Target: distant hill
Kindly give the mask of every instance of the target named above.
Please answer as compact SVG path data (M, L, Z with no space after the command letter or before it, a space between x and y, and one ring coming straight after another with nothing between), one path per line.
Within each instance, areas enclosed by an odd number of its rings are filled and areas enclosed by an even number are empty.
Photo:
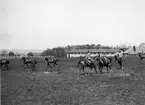
M29 52L37 53L41 53L42 51L43 50L35 49L4 49L5 50L8 52L12 51L12 52L16 53L20 53L27 54ZM1 52L3 50L2 48L0 51Z

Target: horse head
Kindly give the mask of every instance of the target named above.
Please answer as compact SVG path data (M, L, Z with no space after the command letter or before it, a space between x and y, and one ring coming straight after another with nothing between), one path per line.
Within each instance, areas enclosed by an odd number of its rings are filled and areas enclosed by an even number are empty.
M59 61L59 59L54 59L57 61Z
M48 57L45 57L44 60L48 61Z

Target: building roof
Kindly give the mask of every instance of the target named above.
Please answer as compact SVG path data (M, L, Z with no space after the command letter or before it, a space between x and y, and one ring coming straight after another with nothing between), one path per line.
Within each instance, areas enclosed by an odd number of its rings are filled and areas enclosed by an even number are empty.
M103 53L108 52L114 52L114 53L119 51L119 49L74 49L66 52L69 52L67 53L79 52L83 52L84 53L89 51L92 52L99 52L97 53L101 52L105 52Z
M136 47L136 51L133 50L133 47L131 47L125 51L123 52L126 53L131 54L135 54L145 52L145 46L139 46L141 47Z

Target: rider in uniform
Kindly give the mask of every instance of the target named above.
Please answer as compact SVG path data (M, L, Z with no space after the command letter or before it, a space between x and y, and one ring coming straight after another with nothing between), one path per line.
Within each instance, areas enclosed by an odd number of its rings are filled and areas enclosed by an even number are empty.
M103 57L105 60L109 60L108 59L106 55L106 53L104 53Z
M85 60L88 61L89 59L90 63L94 62L94 61L91 57L90 51L88 51L85 56Z
M49 59L50 62L53 61L53 56L50 56Z

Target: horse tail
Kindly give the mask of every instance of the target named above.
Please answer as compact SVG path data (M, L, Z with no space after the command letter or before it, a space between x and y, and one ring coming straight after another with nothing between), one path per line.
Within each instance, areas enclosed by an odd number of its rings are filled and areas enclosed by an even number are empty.
M77 66L79 69L80 62L81 61L78 61Z

